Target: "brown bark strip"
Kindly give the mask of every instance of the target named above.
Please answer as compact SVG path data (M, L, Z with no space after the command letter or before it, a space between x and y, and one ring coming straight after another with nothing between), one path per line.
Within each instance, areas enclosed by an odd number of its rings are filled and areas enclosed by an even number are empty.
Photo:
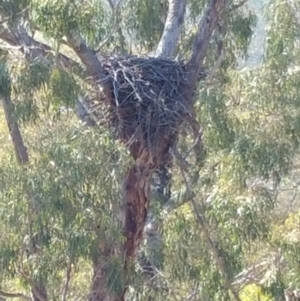
M123 188L124 195L125 215L125 224L123 230L126 240L124 247L124 255L126 260L130 258L134 258L143 235L143 232L149 206L149 179L151 174L143 171L140 171L138 166L134 165L135 166L131 167L127 173Z

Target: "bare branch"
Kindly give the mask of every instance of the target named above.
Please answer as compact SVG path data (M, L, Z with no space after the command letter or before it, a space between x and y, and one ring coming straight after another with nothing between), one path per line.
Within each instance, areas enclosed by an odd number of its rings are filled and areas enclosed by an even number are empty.
M203 62L206 56L207 51L209 46L212 34L217 25L222 13L226 6L228 0L210 0L207 8L205 12L198 25L198 32L195 38L192 49L192 54L188 62L188 68L190 73L189 78L189 86L190 84L189 94L192 94L197 81L199 72L203 66Z
M71 33L67 38L68 45L72 48L81 60L85 66L87 70L88 75L92 78L92 82L97 84L101 87L101 91L103 95L105 95L106 99L111 99L111 92L107 84L107 78L103 72L102 65L97 56L95 50L89 47L81 36L77 33Z
M0 296L6 298L18 298L26 300L32 300L31 297L25 295L21 293L9 293L2 291L0 291Z
M181 28L184 21L184 15L185 15L187 0L169 0L169 8L167 18L165 24L164 30L161 38L156 50L155 57L173 57L177 47L180 35Z

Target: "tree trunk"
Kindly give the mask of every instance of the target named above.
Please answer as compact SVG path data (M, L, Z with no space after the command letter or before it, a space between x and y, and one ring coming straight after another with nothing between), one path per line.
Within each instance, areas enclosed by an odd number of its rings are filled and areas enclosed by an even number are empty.
M14 110L12 102L9 96L7 96L3 98L3 107L7 124L9 131L10 137L11 137L15 153L18 163L21 165L28 164L29 160L27 149L25 145L17 122L14 117Z
M210 0L208 6L203 15L198 25L198 31L193 43L191 56L188 62L188 77L189 87L187 88L186 99L191 101L190 106L192 106L193 95L198 79L199 74L203 66L203 62L206 56L213 32L217 25L222 13L226 7L228 0Z
M142 166L136 164L130 168L128 172L123 186L125 213L125 224L123 230L124 236L126 237L126 241L124 245L124 250L125 266L132 259L135 257L142 238L148 210L149 206L150 182L150 178L154 170L150 170L147 165Z
M177 47L178 47L178 40L179 42L181 28L184 21L184 15L185 15L187 0L169 0L169 8L167 18L165 24L164 30L156 51L155 56L158 57L173 57Z
M110 288L107 287L106 280L109 273L111 273L108 263L110 258L113 254L113 250L108 248L101 252L101 258L107 258L94 263L94 270L89 301L124 301L126 292L130 281L130 274L129 272L139 247L142 238L148 210L150 198L149 199L150 185L150 178L153 172L153 169L148 167L147 163L143 164L135 163L128 171L123 186L124 208L125 219L124 217L123 233L125 240L122 251L123 271L119 271L124 275L123 284L123 289L119 294L115 292L110 292Z
M17 160L20 166L24 166L29 163L29 158L28 153L21 134L18 123L14 115L14 108L13 104L9 95L6 95L2 100L3 107L7 124L14 149ZM31 287L32 296L34 301L47 301L47 293L45 285L41 282L39 283L30 283ZM30 199L31 193L27 192Z

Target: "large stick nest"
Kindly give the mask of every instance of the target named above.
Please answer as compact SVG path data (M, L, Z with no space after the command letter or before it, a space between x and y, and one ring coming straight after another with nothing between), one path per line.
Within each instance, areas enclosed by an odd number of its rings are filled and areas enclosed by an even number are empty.
M106 58L103 66L106 73L106 78L111 90L112 97L108 101L110 115L109 116L110 123L114 130L123 141L129 145L131 150L135 153L135 157L139 156L139 152L146 149L151 157L159 157L171 147L177 134L179 126L188 112L184 95L184 91L187 87L187 71L184 62L158 58L150 58L132 57L114 57Z

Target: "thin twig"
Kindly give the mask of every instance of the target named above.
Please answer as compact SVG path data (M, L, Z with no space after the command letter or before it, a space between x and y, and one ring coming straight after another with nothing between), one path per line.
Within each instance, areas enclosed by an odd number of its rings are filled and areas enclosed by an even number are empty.
M72 266L72 262L71 259L68 263L66 274L66 279L65 284L63 290L62 297L62 301L66 301L67 300L67 296L69 288L70 281L71 279Z

